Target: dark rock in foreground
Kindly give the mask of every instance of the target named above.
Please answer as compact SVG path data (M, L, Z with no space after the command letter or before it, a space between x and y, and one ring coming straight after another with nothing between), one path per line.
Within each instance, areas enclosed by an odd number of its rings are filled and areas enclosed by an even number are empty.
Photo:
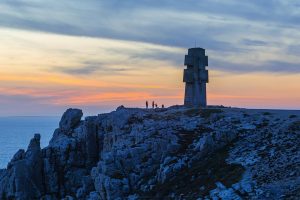
M300 141L300 118L296 115L290 116L282 112L265 112L258 110L208 108L203 110L189 109L181 107L150 110L119 107L117 111L92 117L87 117L81 122L82 111L77 109L68 109L64 114L58 128L54 133L48 147L40 149L40 137L37 133L30 142L27 151L19 150L8 164L7 169L0 170L0 199L46 199L50 200L65 199L211 199L298 199L300 195L300 153L299 149Z

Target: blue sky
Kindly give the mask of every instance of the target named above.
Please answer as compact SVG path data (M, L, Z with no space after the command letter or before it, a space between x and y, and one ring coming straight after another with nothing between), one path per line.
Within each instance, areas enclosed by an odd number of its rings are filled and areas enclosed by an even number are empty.
M107 38L144 42L186 48L197 44L219 54L219 58L211 59L211 64L223 70L232 70L237 72L260 71L266 71L284 73L300 72L298 55L300 50L298 29L300 24L300 5L299 1L275 0L262 1L258 0L247 1L229 0L225 1L211 0L198 0L176 1L172 0L152 1L148 0L136 1L129 0L125 1L92 1L64 0L60 1L16 0L3 0L0 4L1 9L0 16L0 26L61 34ZM231 62L227 60L225 66L220 64L227 55L244 56L250 55L247 65L236 67L240 62ZM270 52L279 55L268 59L258 59L252 58L261 53ZM176 55L164 55L153 52L154 56L171 59L175 62L181 62Z
M28 109L22 107L21 114L59 113L68 106L90 106L92 110L109 110L122 103L125 94L113 100L108 98L128 89L129 96L136 96L138 92L150 98L160 98L166 104L181 103L183 92L182 74L183 58L187 48L198 46L206 49L209 57L209 68L212 73L208 90L214 97L212 103L223 104L222 97L233 98L225 102L226 105L257 107L286 108L278 101L289 102L287 108L299 108L299 104L295 103L300 97L293 96L300 87L293 87L300 82L300 35L299 31L300 21L300 2L293 0L254 0L250 1L230 0L223 1L217 0L162 0L158 1L150 0L133 1L67 0L52 1L46 0L1 0L0 5L0 32L2 47L1 51L3 56L0 60L0 71L2 75L0 90L2 94L0 101L5 114L17 115L19 110L9 109L18 106L18 102L27 103ZM261 88L273 92L267 95L266 99L250 103L247 99ZM143 102L144 98L134 99L132 97L125 100L125 104L134 105L139 101ZM66 95L82 94L81 101L62 98ZM250 78L261 85L252 86L242 81ZM237 84L229 80L235 80L246 87L237 89ZM286 84L287 92L278 84L279 80ZM107 102L95 103L98 98L107 98ZM277 98L275 94L282 94L284 100ZM48 82L34 79L37 75ZM249 96L242 92L246 90L252 91ZM65 79L70 81L62 83L56 79ZM87 95L92 102L82 100ZM265 91L258 91L258 95L263 95ZM165 88L159 91L154 89L159 87ZM96 90L103 96L97 97ZM108 96L107 92L116 92ZM125 90L121 85L128 85ZM243 97L245 101L237 100ZM99 84L93 88L94 83ZM60 95L53 94L57 91ZM267 102L273 102L270 106Z

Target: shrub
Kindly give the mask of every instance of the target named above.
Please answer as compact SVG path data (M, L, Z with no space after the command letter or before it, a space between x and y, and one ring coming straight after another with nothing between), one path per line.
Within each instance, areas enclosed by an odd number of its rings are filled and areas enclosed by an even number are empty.
M290 125L288 128L288 130L293 131L300 131L300 121L296 121L291 124Z
M203 109L202 111L201 109L200 116L204 118L208 118L213 114L217 113L221 113L224 111L220 109Z
M199 115L201 117L205 118L205 119L209 118L212 114L218 113L222 113L223 111L224 110L213 108L206 108L202 109L198 108L194 108L192 109L187 110L183 113L186 115L192 117Z
M297 115L290 115L289 118L297 118Z
M264 112L263 115L271 115L271 113L269 112Z

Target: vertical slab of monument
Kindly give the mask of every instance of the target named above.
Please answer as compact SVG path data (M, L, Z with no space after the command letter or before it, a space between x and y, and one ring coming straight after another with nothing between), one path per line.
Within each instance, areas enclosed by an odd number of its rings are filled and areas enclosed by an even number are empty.
M185 55L184 65L188 66L187 67L184 71L183 82L185 82L185 94L184 105L188 107L206 107L207 105L206 90L206 83L208 83L208 70L206 70L206 66L208 66L208 58L205 54L205 49L201 48L192 48L188 49L188 55Z

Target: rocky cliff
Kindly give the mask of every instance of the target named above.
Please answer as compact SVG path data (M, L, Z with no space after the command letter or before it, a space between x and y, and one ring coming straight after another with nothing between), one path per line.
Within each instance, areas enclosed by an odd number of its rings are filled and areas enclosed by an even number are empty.
M68 109L64 114L48 146L42 150L40 146L40 137L37 133L30 142L27 150L20 150L16 153L8 164L6 169L0 170L0 196L2 200L11 199L25 200L30 199L44 199L48 200L65 199L88 199L92 200L121 199L294 199L300 199L300 119L297 115L285 112L222 108L192 109L176 106L166 109L141 109L125 108L121 106L114 112L86 118L81 120L83 114L81 110L75 109Z

